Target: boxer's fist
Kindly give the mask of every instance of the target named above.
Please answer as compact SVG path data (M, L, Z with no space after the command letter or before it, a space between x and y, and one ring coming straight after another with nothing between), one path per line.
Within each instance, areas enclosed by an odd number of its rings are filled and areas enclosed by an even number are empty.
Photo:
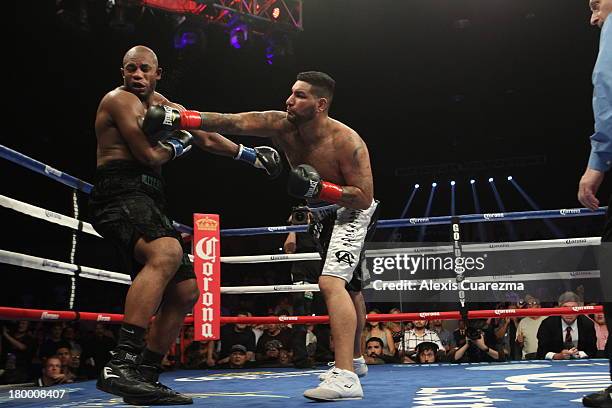
M335 203L342 199L342 187L333 183L322 181L320 176L316 170L310 165L303 164L298 166L290 172L288 183L288 193L294 197L303 198L314 198L329 202Z
M161 131L171 131L180 129L180 113L178 109L163 105L155 105L148 108L142 124L142 130L146 135L151 136Z
M252 165L257 168L263 169L271 178L275 178L279 176L282 171L282 161L278 152L273 148L266 146L261 146L253 148L246 147L241 144L237 155L236 155L235 159L244 161Z
M193 140L193 136L189 132L182 130L176 130L167 137L159 142L161 146L171 151L172 155L171 159L173 160L185 154L191 149Z
M317 198L321 188L321 181L320 176L316 170L311 165L302 164L293 169L290 173L288 183L288 193L294 197L303 198Z
M188 110L180 111L177 109L164 105L154 105L148 109L143 120L142 127L143 132L149 136L161 131L170 131L180 129L200 129L202 122L202 117L199 111Z

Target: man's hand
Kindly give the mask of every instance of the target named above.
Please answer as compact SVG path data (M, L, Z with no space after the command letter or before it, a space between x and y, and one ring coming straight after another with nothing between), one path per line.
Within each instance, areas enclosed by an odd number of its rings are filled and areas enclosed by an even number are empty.
M200 129L202 121L200 112L189 110L180 111L167 105L155 105L148 108L142 124L142 129L145 134L151 136L161 131L171 131L181 129Z
M579 183L578 195L578 199L581 204L590 209L594 210L598 208L600 203L596 196L595 196L604 178L605 174L603 172L589 168L587 168Z
M175 159L181 156L186 153L191 149L193 141L193 136L189 132L182 130L178 130L171 133L168 137L158 142L161 146L171 151L171 159Z
M279 176L282 171L282 162L279 153L273 148L266 146L261 146L253 148L246 147L241 144L237 155L236 155L235 160L239 160L247 162L257 168L262 169L273 179Z
M565 349L561 350L561 352L555 354L553 357L554 360L560 360L569 359L573 356L578 352L577 348L574 347L570 349Z
M481 350L483 351L490 348L485 344L485 342L482 334L480 334L480 336L472 342Z
M320 176L316 170L311 165L301 164L291 171L288 182L288 193L293 196L299 198L314 198L333 203L338 202L342 197L343 192L342 187L332 183L321 180Z

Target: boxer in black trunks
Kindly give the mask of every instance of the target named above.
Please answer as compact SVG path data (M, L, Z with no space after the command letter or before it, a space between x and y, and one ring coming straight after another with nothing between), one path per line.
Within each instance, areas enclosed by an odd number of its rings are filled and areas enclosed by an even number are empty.
M334 93L335 81L325 73L311 71L298 74L297 79L286 102L286 111L273 111L226 114L207 112L169 110L158 108L148 111L143 124L144 132L151 133L161 130L194 129L269 137L284 151L293 169L290 175L288 189L291 195L308 199L310 211L321 213L315 206L323 202L337 204L335 208L325 212L316 221L329 224L327 230L331 237L323 242L325 256L319 286L327 304L335 350L335 366L322 377L323 382L316 388L305 391L304 396L310 399L321 401L362 398L363 393L358 376L364 376L368 370L360 350L360 338L365 319L365 305L359 282L355 277L368 233L375 217L378 203L373 197L373 182L367 145L353 129L327 115Z
M147 138L140 126L146 110L152 106L162 104L180 110L185 108L168 100L155 91L157 81L162 77L155 52L146 47L137 45L125 54L121 71L125 84L106 94L101 101L96 115L95 126L97 141L97 168L94 187L89 201L93 225L102 236L116 244L131 270L133 281L126 298L124 320L120 332L118 344L109 363L102 370L96 386L101 390L121 396L126 403L142 405L191 404L193 399L176 392L158 382L162 358L178 334L185 315L191 311L199 296L199 292L192 266L183 250L181 237L165 213L164 181L161 175L161 165L186 153L193 143L207 151L244 160L274 176L280 172L280 159L276 150L266 147L251 148L237 145L219 134L200 131L189 133L185 131L162 132ZM144 334L152 315L157 316L151 325L145 349Z

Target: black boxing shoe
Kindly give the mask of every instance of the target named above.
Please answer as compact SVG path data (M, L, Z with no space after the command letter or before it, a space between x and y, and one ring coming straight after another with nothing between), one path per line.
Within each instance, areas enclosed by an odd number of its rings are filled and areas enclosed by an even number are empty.
M612 408L612 395L611 397L612 389L612 385L601 391L587 395L582 400L583 406L587 407L606 408Z
M177 392L159 382L160 368L148 365L138 365L138 370L146 381L157 389L156 393L152 395L139 397L124 397L124 403L132 405L188 405L193 404L192 398Z
M113 358L104 366L99 376L96 386L99 390L122 397L150 397L159 393L158 388L145 380L138 368L137 364L139 359L138 355L121 350L116 350L112 352Z

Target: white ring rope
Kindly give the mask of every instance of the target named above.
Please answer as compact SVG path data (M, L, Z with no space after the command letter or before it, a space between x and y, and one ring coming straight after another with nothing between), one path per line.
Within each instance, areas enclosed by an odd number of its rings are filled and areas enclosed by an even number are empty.
M2 206L33 217L41 219L76 230L80 230L86 233L100 237L91 224L62 214L45 209L26 203L1 195L0 196L0 205Z
M0 250L0 263L8 264L23 267L72 276L75 276L80 267L79 277L103 281L131 285L131 279L129 275L83 266L33 256L4 250ZM227 294L269 293L284 292L308 292L319 291L318 285L314 284L306 284L304 285L286 285L264 286L251 286L221 287L221 294Z
M0 250L0 263L4 263L29 268L73 276L80 270L79 276L85 278L131 285L131 279L129 275L66 263L8 251ZM510 275L503 275L503 281L507 282L520 281L534 281L562 279L599 279L600 273L597 269L587 271L577 271L538 273L530 273ZM293 285L249 286L221 287L221 294L242 294L265 293L294 292L311 292L320 291L317 284L305 284ZM501 275L470 277L470 282L495 282L501 280ZM422 280L385 281L384 285L391 285L400 283L405 284L412 281L417 287ZM446 282L448 278L439 278L430 280L434 282ZM373 280L366 289L372 286L374 282Z

